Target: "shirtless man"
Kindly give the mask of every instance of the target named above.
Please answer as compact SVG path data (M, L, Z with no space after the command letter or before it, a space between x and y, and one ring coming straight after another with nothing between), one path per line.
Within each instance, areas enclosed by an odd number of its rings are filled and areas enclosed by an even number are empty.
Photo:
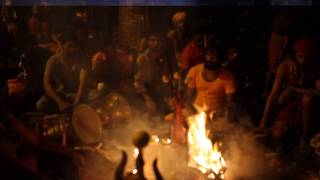
M81 66L77 55L78 52L75 44L71 41L67 41L67 42L63 44L62 50L58 53L52 56L48 61L45 68L43 83L45 94L36 104L38 110L47 113L66 110L70 106L78 104L84 98L87 72L83 66Z
M285 107L281 111L275 120L275 122L272 128L272 137L279 140L293 127L297 128L297 124L301 124L300 146L301 145L305 144L307 139L308 134L312 102L314 95L319 95L320 89L320 82L316 68L313 63L315 52L315 44L313 40L309 38L301 38L295 41L293 46L295 53L294 59L288 59L281 63L277 71L275 80L274 81L272 89L267 99L262 119L259 126L255 131L256 132L264 131L267 127L267 122L269 118L271 110L277 103ZM282 91L282 84L283 84L287 87Z

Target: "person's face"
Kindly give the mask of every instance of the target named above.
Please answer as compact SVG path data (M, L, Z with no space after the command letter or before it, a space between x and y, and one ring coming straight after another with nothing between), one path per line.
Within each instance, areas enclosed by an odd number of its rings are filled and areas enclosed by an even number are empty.
M296 55L296 60L299 65L304 65L308 63L308 61L309 63L311 58L310 54L305 53L301 52L298 52Z
M213 50L209 51L206 53L206 61L208 62L212 62L219 63L220 61L219 57L218 57L216 52Z
M148 41L149 47L149 48L154 49L158 48L159 46L159 39L155 36L151 36Z
M185 22L182 20L180 20L176 22L176 28L179 30L183 30L185 27Z
M220 68L221 66L220 59L216 52L213 50L206 52L206 59L204 65L205 63L205 68L209 70L214 71Z
M64 53L63 51L65 58L69 59L74 60L77 54L77 50L75 44L71 43L68 43L64 45Z

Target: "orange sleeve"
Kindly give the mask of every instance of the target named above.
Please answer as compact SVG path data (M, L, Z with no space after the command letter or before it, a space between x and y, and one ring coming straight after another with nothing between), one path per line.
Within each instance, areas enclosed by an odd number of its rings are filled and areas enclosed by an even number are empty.
M196 70L195 68L191 68L187 74L184 82L187 86L189 88L194 89L196 86Z
M231 94L236 93L237 89L236 86L236 82L234 77L231 73L227 73L227 77L225 81L225 93L227 94Z

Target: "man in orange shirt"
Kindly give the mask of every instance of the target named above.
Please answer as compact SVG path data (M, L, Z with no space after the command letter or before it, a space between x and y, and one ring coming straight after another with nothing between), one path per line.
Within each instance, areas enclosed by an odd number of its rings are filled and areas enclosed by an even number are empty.
M190 69L185 79L185 83L187 86L187 94L189 100L186 106L187 110L192 110L194 106L197 110L199 108L207 113L207 114L212 115L212 118L221 117L226 117L228 120L233 121L235 120L234 111L235 104L234 98L236 91L236 85L233 75L221 66L222 55L222 51L215 47L214 47L207 50L206 57L204 63L197 65ZM190 97L196 97L194 98L189 98Z

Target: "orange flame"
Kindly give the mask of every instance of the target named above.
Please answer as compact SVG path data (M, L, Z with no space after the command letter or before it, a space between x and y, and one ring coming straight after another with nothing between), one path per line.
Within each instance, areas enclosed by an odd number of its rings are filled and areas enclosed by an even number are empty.
M213 179L224 179L224 172L226 168L226 164L222 155L218 148L218 143L216 142L213 146L211 141L208 137L208 133L206 129L206 122L207 116L205 112L201 112L195 115L188 118L189 127L188 134L188 149L189 159L188 166L199 169L202 173Z

